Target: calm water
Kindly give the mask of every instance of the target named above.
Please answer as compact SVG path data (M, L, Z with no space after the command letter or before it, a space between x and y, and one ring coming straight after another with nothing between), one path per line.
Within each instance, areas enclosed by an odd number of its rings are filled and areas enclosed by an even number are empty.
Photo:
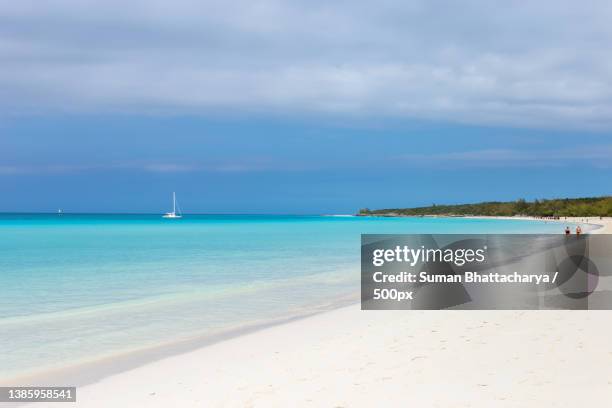
M563 226L555 223L497 220L296 216L238 216L188 215L180 220L165 220L155 215L23 215L0 214L0 347L0 378L70 364L186 338L216 334L230 329L300 314L316 308L327 307L337 299L358 293L359 286L360 233L559 233Z

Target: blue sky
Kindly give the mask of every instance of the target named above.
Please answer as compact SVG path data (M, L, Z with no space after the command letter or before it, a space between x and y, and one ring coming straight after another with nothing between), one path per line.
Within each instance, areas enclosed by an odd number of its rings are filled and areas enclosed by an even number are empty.
M544 1L520 6L488 2L383 2L374 7L368 2L169 2L98 2L52 1L41 4L26 0L0 6L0 211L32 211L159 212L167 209L171 191L177 191L185 211L256 213L348 213L365 206L373 208L527 198L603 195L611 193L612 165L612 57L606 47L612 40L612 7L605 2L576 3Z

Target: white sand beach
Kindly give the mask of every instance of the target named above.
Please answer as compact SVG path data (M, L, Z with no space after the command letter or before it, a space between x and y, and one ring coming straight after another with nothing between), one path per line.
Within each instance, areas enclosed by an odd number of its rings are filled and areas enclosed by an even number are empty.
M232 339L118 374L78 390L78 407L251 407L321 406L338 407L384 406L452 407L573 407L579 404L591 407L609 407L612 390L612 341L611 312L587 311L476 312L454 311L362 311L355 305Z
M454 407L609 407L612 395L612 311L361 311L359 305L353 305L233 338L179 355L172 356L112 375L78 389L77 407L276 407L299 406L354 407L381 406ZM592 221L605 226L595 231L602 234L611 232L612 219ZM46 404L37 403L31 406L40 407Z
M602 234L608 234L612 233L612 217L566 217L557 220L553 219L546 219L545 222L552 222L560 224L579 224L587 227L590 229L589 233ZM502 216L472 216L467 218L496 219L532 220L543 220L540 218L517 216L510 217ZM560 231L561 233L566 225L560 225ZM575 233L573 229L571 233Z

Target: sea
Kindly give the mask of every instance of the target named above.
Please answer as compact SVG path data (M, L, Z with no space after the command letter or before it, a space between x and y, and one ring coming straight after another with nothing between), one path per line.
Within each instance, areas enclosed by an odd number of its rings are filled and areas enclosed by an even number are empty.
M360 270L360 234L371 233L561 233L564 226L556 222L459 218L400 218L304 215L186 215L181 219L163 219L160 215L40 214L0 214L0 380L95 361L165 344L232 333L243 328L274 323L358 301Z

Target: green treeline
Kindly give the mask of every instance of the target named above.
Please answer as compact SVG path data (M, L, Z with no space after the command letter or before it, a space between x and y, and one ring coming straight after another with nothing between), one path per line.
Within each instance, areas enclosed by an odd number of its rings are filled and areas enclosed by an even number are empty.
M575 217L592 216L612 216L612 196L605 197L539 200L528 202L523 199L509 202L485 202L473 204L445 205L434 205L425 207L370 210L366 208L360 210L359 215L397 215L414 216L435 215L458 216L476 215L491 216L508 216L521 215L541 217L560 217L571 216Z

